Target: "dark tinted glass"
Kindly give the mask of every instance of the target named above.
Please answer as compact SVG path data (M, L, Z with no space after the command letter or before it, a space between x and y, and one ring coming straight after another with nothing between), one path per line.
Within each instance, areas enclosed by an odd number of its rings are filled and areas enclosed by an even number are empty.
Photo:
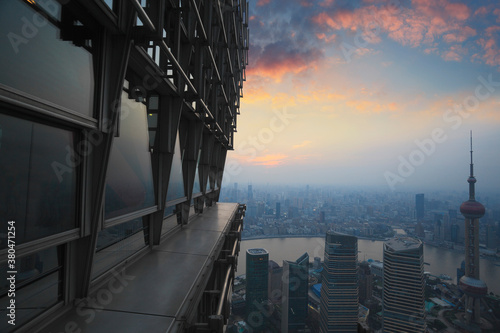
M185 196L183 176L182 167L182 157L179 140L179 135L177 134L172 165L170 175L166 202L181 198Z
M0 332L9 332L20 326L49 308L62 299L62 265L61 248L53 247L21 258L16 261L16 288L14 297L9 297L10 282L6 279L12 275L6 272L10 271L6 264L0 265L0 274L1 278L0 287L0 315L3 319L7 318L6 309L10 299L15 299L16 311L16 326L9 325L7 320L0 320Z
M105 218L110 218L119 216L153 206L155 205L151 158L149 150L149 140L145 105L128 98L128 94L123 91L120 122L120 136L114 139L108 168L106 190Z
M0 221L15 221L16 231L16 244L22 243L54 234L77 227L76 220L76 187L78 163L67 164L67 158L74 146L74 133L69 131L9 116L0 113L0 185ZM0 241L0 248L5 248L7 244L6 238L2 237Z
M93 56L85 48L76 46L70 41L61 41L59 29L25 3L17 0L11 1L0 1L0 36L0 51L0 83L22 91L31 95L38 97L87 116L92 116L92 109L94 94ZM42 6L50 15L55 17L60 16L61 6L57 1L45 1L44 3L50 2L50 6Z
M143 218L138 218L105 229L99 232L98 237L92 276L96 277L146 246L148 243L148 227L143 222Z

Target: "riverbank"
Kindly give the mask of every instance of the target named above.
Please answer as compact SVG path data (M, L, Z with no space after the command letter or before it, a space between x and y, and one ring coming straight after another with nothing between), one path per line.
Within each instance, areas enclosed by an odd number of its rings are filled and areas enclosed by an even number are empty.
M269 253L269 259L274 261L281 266L284 260L295 260L307 251L311 261L317 256L323 260L324 254L325 235L267 235L266 236L253 239L245 239L241 242L240 253L238 260L238 275L245 274L246 268L246 250L252 248L265 248ZM464 258L464 253L424 244L424 260L427 264L425 270L436 276L443 274L449 275L452 279L451 281L456 284L456 271ZM496 294L500 294L500 283L498 279L500 275L500 266L497 266L495 261L487 260L481 257L480 272L481 279L487 284L489 290ZM359 239L358 244L358 260L361 261L369 259L383 261L383 240Z
M266 239L281 238L324 238L326 234L313 234L309 235L264 235L250 236L242 237L241 241L252 240ZM359 236L355 236L359 239L369 240L374 241L385 241L389 239L390 238L372 238Z

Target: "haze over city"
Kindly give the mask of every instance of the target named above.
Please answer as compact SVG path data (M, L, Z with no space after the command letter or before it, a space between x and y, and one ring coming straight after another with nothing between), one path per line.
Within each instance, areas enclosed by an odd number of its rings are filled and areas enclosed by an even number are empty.
M500 118L498 112L500 104L500 7L496 1L359 1L308 1L260 0L250 2L250 19L251 43L242 110L235 139L235 151L229 153L224 178L226 182L252 183L325 184L373 187L388 190L467 190L466 180L469 170L469 132L473 131L475 172L478 193L497 192L500 185L498 174L500 163Z

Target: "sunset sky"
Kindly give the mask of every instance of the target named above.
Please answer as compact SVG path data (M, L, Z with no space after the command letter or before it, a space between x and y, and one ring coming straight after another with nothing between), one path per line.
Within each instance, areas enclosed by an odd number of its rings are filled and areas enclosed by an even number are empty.
M224 176L226 183L250 183L315 184L367 186L391 190L468 190L466 181L469 171L469 132L473 130L475 171L478 191L500 191L500 5L498 1L462 1L440 0L386 1L367 0L360 1L250 0L250 49L234 151L229 152Z

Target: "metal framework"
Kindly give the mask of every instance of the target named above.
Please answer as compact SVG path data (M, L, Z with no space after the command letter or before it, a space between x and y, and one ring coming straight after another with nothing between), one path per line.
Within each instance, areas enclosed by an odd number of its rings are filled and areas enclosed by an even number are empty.
M25 25L15 36L25 39L9 39L15 51L22 51L24 46L36 47L29 39L41 38L45 26L37 25L36 17L43 17L47 25L58 32L57 38L77 48L88 50L92 60L90 70L93 81L92 108L90 114L82 114L44 96L36 96L0 77L0 112L11 116L66 129L75 135L80 146L92 147L92 152L84 155L76 166L77 184L74 228L17 245L17 256L21 258L57 246L64 254L65 282L62 303L67 304L87 296L112 275L109 271L96 277L93 271L100 232L133 219L142 219L147 247L112 267L118 270L149 249L161 244L170 233L188 224L190 216L201 212L218 201L227 152L233 149L248 56L249 39L248 20L248 4L246 0L115 0L31 1L13 0L22 10L8 14L23 24L23 10L32 13L34 22L30 24L40 32L39 36L21 36L26 30ZM107 219L104 214L107 179L117 171L109 168L114 141L122 136L122 95L128 93L128 98L147 107L151 163L154 189L154 206ZM220 284L226 298L234 269L230 262L237 254L239 242L232 242L228 253L219 260L221 264L210 283ZM177 146L181 152L183 195L167 203L171 175ZM219 301L216 311L208 312L217 316L227 312L227 304ZM7 249L0 249L0 264L7 261ZM1 31L10 37L15 31L13 26L11 31ZM174 206L172 215L165 209ZM219 319L210 317L210 321L219 323Z

